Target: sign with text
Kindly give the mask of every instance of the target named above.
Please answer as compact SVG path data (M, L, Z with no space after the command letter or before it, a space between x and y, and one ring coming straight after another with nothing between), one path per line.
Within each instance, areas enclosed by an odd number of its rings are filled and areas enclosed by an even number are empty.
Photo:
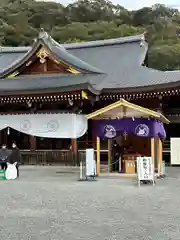
M138 157L137 160L137 168L138 180L141 181L154 181L154 167L152 162L152 158L150 157Z
M170 141L170 151L171 161L170 159L171 165L180 165L180 138L171 138Z
M93 148L91 149L86 149L86 177L94 177L96 174L96 166L95 159L94 150Z

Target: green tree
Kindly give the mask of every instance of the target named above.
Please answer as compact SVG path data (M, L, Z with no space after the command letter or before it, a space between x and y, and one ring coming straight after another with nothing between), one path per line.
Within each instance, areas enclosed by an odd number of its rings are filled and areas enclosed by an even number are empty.
M149 64L150 67L157 68L161 70L172 70L179 69L180 71L180 44L175 44L172 46L168 46L166 45L162 46L152 47L149 52L149 56L148 60Z
M69 5L66 9L66 11L71 21L80 22L93 22L101 20L104 21L104 20L107 21L112 20L114 17L114 13L115 7L110 1L106 0L79 0L74 3Z

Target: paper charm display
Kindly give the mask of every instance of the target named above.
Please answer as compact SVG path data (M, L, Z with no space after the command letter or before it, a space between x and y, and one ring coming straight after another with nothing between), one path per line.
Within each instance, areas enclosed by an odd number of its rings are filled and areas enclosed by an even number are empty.
M17 162L13 163L14 164L7 163L7 168L5 174L6 179L9 180L13 180L17 178L17 169L16 168Z

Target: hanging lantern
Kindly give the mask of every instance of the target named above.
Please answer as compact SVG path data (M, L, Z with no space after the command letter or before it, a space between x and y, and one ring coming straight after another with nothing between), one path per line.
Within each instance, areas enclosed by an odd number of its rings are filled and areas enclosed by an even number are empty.
M10 135L10 128L8 126L7 131L7 135Z

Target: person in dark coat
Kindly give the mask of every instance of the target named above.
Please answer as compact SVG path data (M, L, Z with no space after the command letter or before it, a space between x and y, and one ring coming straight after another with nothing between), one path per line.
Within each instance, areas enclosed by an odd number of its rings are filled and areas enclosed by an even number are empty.
M21 160L21 156L20 151L16 144L14 142L12 145L12 151L10 157L10 163L13 164L16 162L17 162L16 166L17 172L17 176L19 179L19 167Z
M7 149L5 144L3 144L0 151L0 160L1 168L2 170L6 170L7 168L7 162L9 157L9 153L8 149Z
M119 158L121 153L121 149L118 143L116 142L118 141L114 141L113 143L112 150L112 171L119 171Z

